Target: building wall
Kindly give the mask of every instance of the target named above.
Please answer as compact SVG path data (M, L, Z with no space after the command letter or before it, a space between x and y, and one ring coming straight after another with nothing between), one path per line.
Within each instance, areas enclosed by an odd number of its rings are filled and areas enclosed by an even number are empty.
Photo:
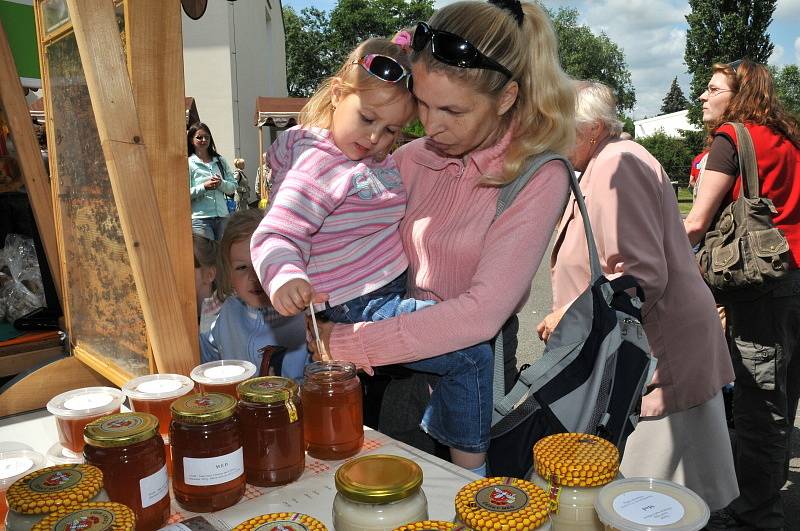
M184 68L186 95L195 98L201 120L210 126L219 152L230 162L237 157L245 159L247 174L253 186L259 157L257 129L253 125L255 101L258 96L286 96L285 42L280 0L251 0L232 2L215 0L209 2L206 14L195 22L183 14Z
M688 110L677 112L640 120L634 122L635 132L635 137L640 138L652 135L660 130L670 136L676 137L680 136L679 130L700 130L688 121Z

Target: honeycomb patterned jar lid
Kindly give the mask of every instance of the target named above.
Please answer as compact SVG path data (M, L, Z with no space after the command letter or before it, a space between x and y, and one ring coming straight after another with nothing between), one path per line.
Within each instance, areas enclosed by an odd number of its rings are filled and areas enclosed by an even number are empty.
M234 527L232 531L271 531L277 529L288 531L328 531L325 525L312 517L301 513L281 512L267 514L252 518Z
M461 488L455 499L456 513L458 520L476 531L500 529L517 530L529 530L537 528L549 521L550 508L547 493L532 483L521 479L503 477L481 478Z
M537 474L544 480L558 486L573 487L593 487L605 485L618 476L619 460L619 453L616 447L608 441L597 436L578 433L562 433L546 437L538 441L533 448L533 457Z
M71 508L78 504L92 500L99 493L103 486L103 476L101 470L89 464L66 464L43 468L24 476L11 485L6 493L9 509L21 514L50 514L61 508Z
M83 531L136 531L136 520L133 511L124 504L112 502L90 502L67 508L63 508L47 516L33 527L31 531L71 531L79 529Z
M427 520L419 522L410 523L397 528L393 531L469 531L469 528L463 525L445 521L435 521Z

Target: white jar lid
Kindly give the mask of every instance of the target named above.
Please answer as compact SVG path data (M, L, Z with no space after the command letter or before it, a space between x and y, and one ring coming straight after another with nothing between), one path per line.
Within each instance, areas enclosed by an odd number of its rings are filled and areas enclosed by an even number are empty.
M118 389L110 387L86 387L62 393L52 398L47 404L47 408L50 413L58 417L77 418L83 418L101 415L118 411L122 403L125 399L125 395Z
M710 517L710 511L704 500L691 490L681 485L668 481L650 478L629 478L612 481L601 489L594 503L596 511L601 522L619 531L659 531L665 529L672 531L698 531L706 525Z
M215 385L220 385L241 382L253 377L256 372L256 367L252 362L241 360L218 360L199 365L191 371L191 379L200 384Z
M82 453L76 453L62 446L60 442L56 442L50 447L46 453L47 458L53 465L70 464L77 464L84 463L85 461Z
M23 476L40 468L45 464L45 457L39 453L31 450L11 450L13 451L0 452L0 491L5 491L10 485Z
M180 397L191 392L194 388L194 382L188 377L178 374L153 374L138 377L128 381L122 388L123 392L130 398L138 400L161 400Z

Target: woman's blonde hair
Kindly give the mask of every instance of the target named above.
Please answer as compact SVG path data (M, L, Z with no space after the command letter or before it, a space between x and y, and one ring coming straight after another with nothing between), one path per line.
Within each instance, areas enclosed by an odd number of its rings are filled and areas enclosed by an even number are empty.
M616 111L616 98L611 88L605 84L597 81L576 81L576 121L578 127L596 122L600 122L606 129L612 138L618 138L623 131L623 123L618 119Z
M229 217L220 241L218 258L218 272L217 279L218 287L217 292L220 300L225 300L229 295L234 294L230 278L232 269L230 255L232 244L243 241L249 241L262 220L264 213L261 209L248 209L233 213Z
M574 91L571 79L562 71L558 57L556 36L548 15L539 5L525 2L521 4L524 17L521 25L508 10L486 2L460 1L446 6L437 11L428 22L433 29L446 31L463 37L483 53L512 72L514 81L520 86L515 104L502 117L502 125L495 134L497 142L513 124L514 130L512 141L506 153L502 175L496 176L484 176L484 184L501 185L515 180L525 159L548 150L567 155L572 146L575 134L574 111ZM433 57L429 45L412 56L413 63L423 63L428 70L443 72L466 83L478 92L498 98L509 80L504 74L488 69L462 68L445 64Z
M409 99L409 104L414 104L413 95L407 90L405 79L395 83L386 82L372 75L358 65L358 61L367 54L379 54L392 58L410 72L411 66L408 54L404 49L387 39L379 38L372 38L361 43L350 53L335 75L324 80L299 114L298 123L302 126L326 128L331 128L334 107L331 100L333 79L339 79L342 98L356 92L380 89L397 91L392 97L405 97Z

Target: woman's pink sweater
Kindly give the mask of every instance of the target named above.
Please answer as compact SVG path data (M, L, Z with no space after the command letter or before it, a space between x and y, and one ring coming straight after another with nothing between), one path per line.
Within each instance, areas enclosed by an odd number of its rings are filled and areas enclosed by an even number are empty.
M531 284L567 199L568 179L564 165L559 162L548 163L538 172L504 213L493 223L499 189L478 184L482 175L499 175L510 138L508 133L497 145L470 154L465 164L461 159L443 157L431 148L425 138L402 147L395 155L408 196L406 214L400 225L400 233L409 263L409 295L419 299L437 300L437 304L419 311L379 322L335 325L330 344L331 356L336 359L351 361L370 372L372 366L412 362L465 348L491 339L510 316L520 310L528 298Z

